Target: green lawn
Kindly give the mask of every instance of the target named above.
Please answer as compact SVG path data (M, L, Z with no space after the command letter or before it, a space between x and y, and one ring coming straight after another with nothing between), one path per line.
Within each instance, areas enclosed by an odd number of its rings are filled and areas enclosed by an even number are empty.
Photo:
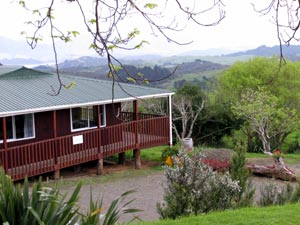
M300 204L292 204L290 205L280 206L276 206L261 208L257 207L240 209L234 210L229 210L222 212L215 212L207 214L208 215L193 216L176 220L164 220L148 222L142 222L134 223L134 225L198 225L295 225L300 224Z

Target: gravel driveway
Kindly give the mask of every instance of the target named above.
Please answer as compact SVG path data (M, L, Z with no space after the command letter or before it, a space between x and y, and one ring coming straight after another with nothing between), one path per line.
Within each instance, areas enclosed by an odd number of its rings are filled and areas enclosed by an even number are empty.
M159 215L156 210L156 203L163 201L163 183L164 179L163 172L159 171L145 176L135 176L131 178L125 178L118 179L110 182L91 184L93 185L83 185L81 189L80 198L81 209L86 210L89 204L90 195L90 191L92 188L93 198L96 199L100 199L103 195L103 206L107 208L112 200L116 197L129 190L133 190L137 191L129 196L128 200L135 199L130 206L133 208L137 208L143 210L142 212L136 214L140 219L148 221L149 220L155 220L159 219ZM268 178L258 177L253 177L253 183L256 187L256 198L259 198L259 193L260 187L270 182L279 184L284 185L283 181L276 180ZM122 222L127 221L131 219L133 215L126 215L120 218ZM67 191L69 194L75 187L63 187L60 191ZM296 167L298 173L300 171L298 164ZM72 179L74 180L74 176Z
M162 184L163 180L163 172L158 172L153 174L124 179L116 180L111 182L107 182L102 184L100 183L89 185L83 185L81 189L80 196L80 202L82 210L87 210L89 205L90 197L90 190L92 190L93 198L94 200L103 198L103 203L104 209L108 207L112 200L123 193L130 190L135 190L135 192L129 195L125 200L130 200L134 199L134 201L130 204L130 208L136 208L144 211L134 214L141 219L146 221L151 220L155 220L159 219L159 215L156 210L156 204L163 200L163 188ZM128 214L121 217L121 221L128 221L132 219L132 215ZM67 191L65 192L71 193L74 187L64 187L60 188L62 192Z

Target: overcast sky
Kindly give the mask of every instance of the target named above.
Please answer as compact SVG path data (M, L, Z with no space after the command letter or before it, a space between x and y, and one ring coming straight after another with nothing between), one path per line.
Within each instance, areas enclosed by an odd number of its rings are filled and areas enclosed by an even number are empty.
M150 44L140 50L137 54L142 54L147 53L151 54L172 55L193 50L219 49L238 50L243 50L255 48L261 45L273 46L279 44L276 35L276 27L272 23L270 17L263 17L253 10L251 2L265 2L266 4L257 7L265 6L270 0L228 0L224 1L226 13L226 18L218 25L214 27L202 27L194 25L189 25L183 32L172 35L180 42L194 41L189 46L179 46L169 43L162 38L155 38L149 34L149 31L141 31L144 38L148 40ZM20 32L29 29L23 24L28 20L28 16L27 12L16 4L11 4L12 0L0 0L0 23L1 31L0 36L12 39L25 41L25 37L20 35ZM77 41L62 48L72 53L82 55L93 54L87 49L91 42L82 25L78 15L71 14L75 9L75 4L69 4L56 10L57 15L64 15L61 17L57 16L56 20L61 21L63 27L70 30L79 30L81 34ZM136 20L127 25L133 27ZM37 2L37 0L25 0L28 2ZM90 4L91 0L85 0L86 4ZM47 2L44 0L38 2Z

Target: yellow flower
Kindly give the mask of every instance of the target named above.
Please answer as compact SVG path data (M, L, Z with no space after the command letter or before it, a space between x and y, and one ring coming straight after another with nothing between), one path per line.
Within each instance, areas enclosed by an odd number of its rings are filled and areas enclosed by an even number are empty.
M167 156L165 162L168 166L171 166L172 164L172 160L171 156Z

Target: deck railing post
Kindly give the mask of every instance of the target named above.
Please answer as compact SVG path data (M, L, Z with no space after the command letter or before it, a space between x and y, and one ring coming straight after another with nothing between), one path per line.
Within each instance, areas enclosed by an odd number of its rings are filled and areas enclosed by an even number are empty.
M97 147L98 158L97 167L97 175L102 175L104 174L103 161L103 152L101 152L101 122L101 118L100 105L98 105L97 108L98 124L98 130Z
M172 129L172 102L171 95L169 95L168 98L168 102L169 118L169 145L172 146L173 144Z
M139 134L139 126L138 109L138 104L137 100L134 100L133 103L134 114L135 128L135 141L136 141L135 145L136 147L133 152L134 152L135 163L135 167L136 169L140 169L141 167L140 149Z
M54 110L53 113L53 130L54 146L54 179L57 180L60 178L60 168L58 164L58 158L59 156L58 151L57 134L57 117L56 110Z
M2 164L4 163L4 168L6 175L8 172L8 153L7 138L7 134L6 121L6 117L4 117L2 118L3 128L3 139L4 155L5 153L4 158L4 162L1 162Z

